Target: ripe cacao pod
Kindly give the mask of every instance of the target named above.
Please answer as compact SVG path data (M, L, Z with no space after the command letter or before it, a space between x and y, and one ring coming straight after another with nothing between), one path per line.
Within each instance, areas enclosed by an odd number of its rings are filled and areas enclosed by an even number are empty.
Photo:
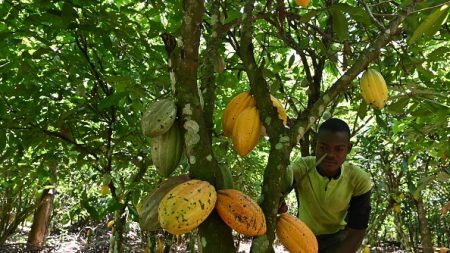
M279 120L280 118L283 122L284 126L288 125L287 124L287 116L286 112L281 103L277 98L272 95L270 95L271 100L274 107L276 107L278 114Z
M304 7L308 6L310 2L310 0L296 0L294 1L298 4L297 5Z
M155 189L151 192L139 203L138 208L138 213L140 222L140 226L142 230L147 231L155 231L161 228L158 218L158 208L162 198L171 190L176 186L189 180L189 178L186 174L181 176L170 177L165 180Z
M318 245L316 237L306 224L296 217L287 213L283 213L277 218L276 229L276 234L279 239L289 252L312 253L318 253Z
M161 227L170 233L176 235L183 234L191 231L196 228L207 218L214 208L217 198L217 194L214 187L205 181L193 179L176 186L164 196L159 205L158 214L159 220Z
M231 228L237 232L249 236L256 236L266 234L266 223L264 214L261 208L255 201L245 194L235 189L223 189L217 191L216 211L224 222Z
M243 157L247 155L256 145L259 139L261 131L261 123L258 111L256 107L252 106L247 108L240 113L236 121L233 129L232 140L234 148L239 155Z
M149 137L155 137L163 134L169 130L173 124L176 118L177 109L175 103L170 99L162 99L153 103L144 113L141 120L141 125L144 136Z
M227 105L222 116L222 122L223 134L227 137L231 137L233 132L234 126L237 119L241 112L245 109L256 105L256 101L253 97L249 92L242 92L234 97Z
M386 83L382 75L377 71L373 69L368 69L363 75L360 82L362 95L366 103L377 109L382 109L385 105L388 98L388 91Z
M276 107L278 114L278 118L282 120L285 127L287 124L287 116L286 112L281 103L277 98L272 95L270 95L270 96L272 103L273 106ZM266 130L263 124L261 124L261 134L262 136L266 136L267 135Z
M183 136L180 127L176 121L172 126L167 132L162 135L157 136L152 139L151 150L151 155L153 163L157 169L160 175L164 177L168 177L176 168L179 164L183 153L183 144L184 146Z

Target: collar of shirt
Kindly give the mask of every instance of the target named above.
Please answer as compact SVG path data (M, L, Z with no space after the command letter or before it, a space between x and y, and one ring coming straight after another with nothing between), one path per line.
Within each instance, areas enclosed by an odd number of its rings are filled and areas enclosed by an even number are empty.
M318 168L317 166L316 168L317 172L323 177L326 177L331 180L332 179L336 180L340 177L341 173L341 166L339 169L337 173L332 177L328 177L322 174Z

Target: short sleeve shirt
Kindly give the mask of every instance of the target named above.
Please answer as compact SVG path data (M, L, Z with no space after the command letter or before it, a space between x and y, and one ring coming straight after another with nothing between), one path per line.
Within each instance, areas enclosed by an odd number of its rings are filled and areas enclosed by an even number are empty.
M336 178L330 178L322 176L316 169L316 159L313 155L309 157L303 157L299 158L289 165L293 171L300 202L299 217L313 231L315 235L330 234L334 233L345 228L346 224L345 218L348 210L351 198L364 194L370 191L373 184L369 174L357 166L351 164L346 162L341 166L341 174Z

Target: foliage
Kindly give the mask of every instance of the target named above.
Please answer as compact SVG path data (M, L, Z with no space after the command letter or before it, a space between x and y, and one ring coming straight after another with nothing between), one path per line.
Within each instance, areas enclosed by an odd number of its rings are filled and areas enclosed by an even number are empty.
M231 171L235 187L253 198L262 200L265 212L276 207L270 201L267 191L276 192L277 184L265 189L269 179L282 175L272 163L286 165L286 158L302 150L312 150L316 126L325 119L324 111L348 121L357 137L351 160L361 164L370 172L375 183L370 239L397 239L393 213L387 213L397 202L401 207L401 227L413 235L418 235L415 201L419 193L425 204L434 242L442 244L449 241L441 235L449 232L449 218L439 214L439 209L449 197L448 179L438 177L449 173L449 139L448 130L450 69L447 62L450 52L449 37L448 2L443 0L416 1L312 1L306 9L290 1L256 1L252 8L241 1L206 1L200 25L198 69L195 69L195 89L185 92L182 88L186 78L173 85L181 71L174 68L165 38L169 35L176 39L174 47L190 47L181 42L187 35L182 33L188 17L185 8L197 1L17 1L5 0L0 2L0 226L2 239L14 232L14 225L27 220L40 191L53 186L57 192L53 222L58 226L86 219L102 220L108 215L123 210L127 218L137 221L136 203L162 180L151 161L151 139L143 137L140 123L141 117L148 105L162 97L177 97L180 104L184 103L182 94L202 101L206 133L202 138L211 141L200 149L211 151L215 164ZM255 94L262 121L271 115L277 115L271 104L268 92L279 99L285 107L289 118L289 130L281 124L267 128L269 137L262 137L254 150L245 158L239 158L233 150L231 140L222 135L221 117L231 97L243 91L250 91ZM368 66L381 72L388 86L390 97L383 111L371 109L361 99L358 76ZM274 155L279 136L290 136L292 152L287 148ZM196 166L184 161L174 174L198 173ZM225 62L225 71L214 72L213 65L219 55ZM99 190L105 178L112 194L101 197ZM244 51L246 34L250 34L250 50ZM244 18L250 8L254 18L250 21ZM249 66L258 67L261 71L255 74ZM392 221L384 223L383 215L388 215ZM297 145L297 137L303 137L301 147ZM212 167L205 166L202 171L214 171ZM250 32L245 22L252 22ZM248 60L243 52L251 52ZM419 180L431 176L428 182ZM300 127L305 131L298 135Z

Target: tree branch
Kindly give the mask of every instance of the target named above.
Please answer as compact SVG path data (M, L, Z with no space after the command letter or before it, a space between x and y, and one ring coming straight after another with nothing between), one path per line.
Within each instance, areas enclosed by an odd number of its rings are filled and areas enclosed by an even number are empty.
M297 119L294 127L290 129L289 133L290 139L294 145L299 141L310 127L321 115L326 107L336 96L349 87L351 83L357 76L360 73L375 59L379 56L381 49L386 46L397 33L400 25L406 17L413 11L416 2L414 2L405 9L404 13L398 15L395 19L391 21L389 26L370 46L365 49L355 62L352 67L347 70L329 89L313 106L307 109L304 115L310 115L309 119Z

